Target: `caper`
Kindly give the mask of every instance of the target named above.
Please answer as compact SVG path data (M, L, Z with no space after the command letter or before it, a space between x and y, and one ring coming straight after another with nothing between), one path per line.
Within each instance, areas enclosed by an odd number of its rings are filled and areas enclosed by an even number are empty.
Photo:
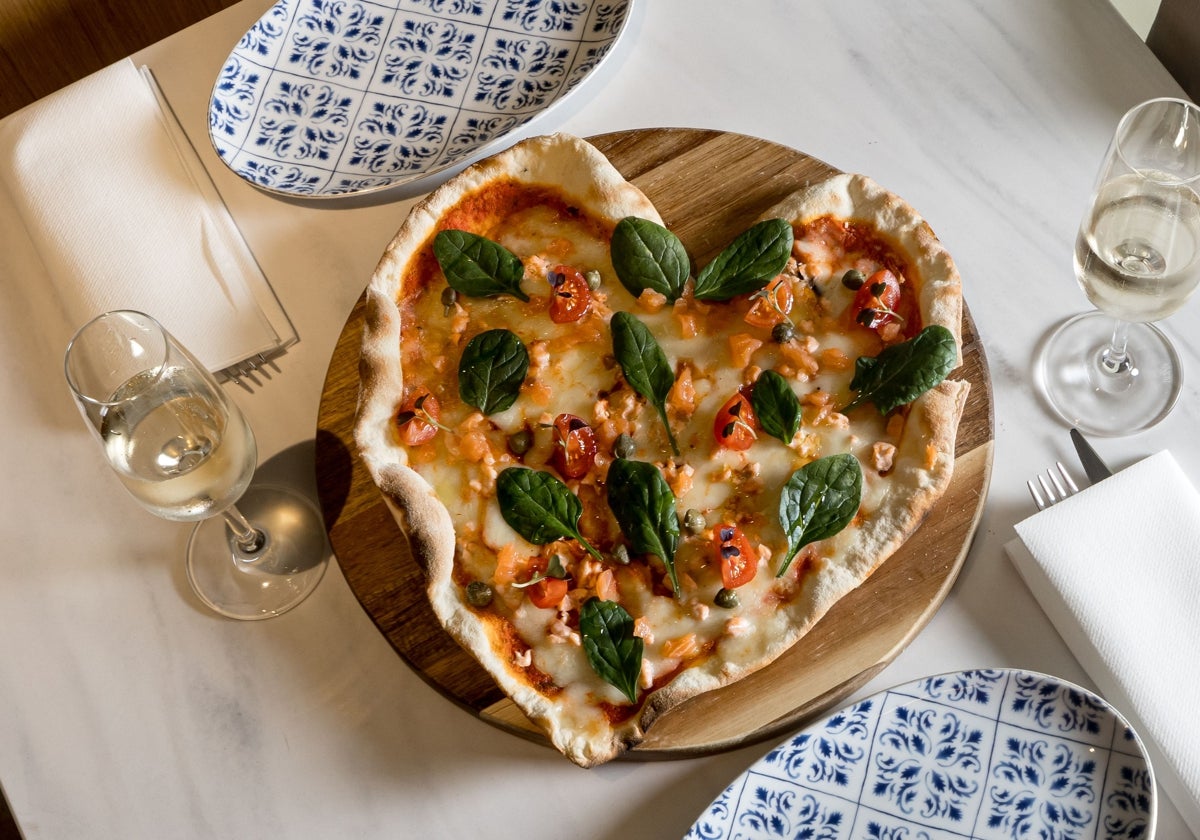
M527 453L533 445L533 435L531 431L525 427L507 436L507 443L509 450L515 455L519 457Z
M441 292L441 302L444 308L444 313L447 317L453 312L457 299L457 294L456 290L448 286Z
M727 609L731 609L737 607L739 603L738 595L735 591L727 588L721 588L716 594L714 598L714 602L716 606Z
M844 286L851 290L856 291L862 287L866 280L864 273L856 269L849 269L843 276L841 281Z
M703 513L696 509L693 508L686 510L683 521L683 526L688 533L695 535L702 533L707 526L707 522Z
M494 593L492 587L487 583L479 580L470 582L466 588L466 596L469 604L476 607L486 607L492 602Z
M589 290L594 291L598 290L601 284L602 279L599 271L593 269L587 271L584 276Z
M637 447L635 442L629 434L620 433L614 442L613 447L613 455L618 458L632 458L636 453Z
M785 321L777 324L772 328L772 339L777 343L783 344L792 340L795 336L795 329L792 324Z
M614 547L612 554L613 561L620 565L628 565L630 562L630 558L628 549L623 543L619 543Z

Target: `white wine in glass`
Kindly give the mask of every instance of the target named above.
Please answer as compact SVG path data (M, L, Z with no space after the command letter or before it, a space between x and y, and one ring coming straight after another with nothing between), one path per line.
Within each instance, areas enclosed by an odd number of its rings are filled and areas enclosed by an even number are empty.
M1098 311L1079 315L1066 322L1050 337L1039 359L1038 380L1051 406L1069 424L1096 435L1124 435L1148 428L1167 416L1181 392L1183 374L1178 354L1165 334L1151 323L1173 314L1190 298L1200 280L1200 107L1179 99L1154 99L1134 107L1120 121L1100 171L1092 200L1084 215L1075 246L1074 264L1077 281Z
M108 462L131 495L155 515L174 521L199 521L188 543L187 576L197 596L214 611L234 619L259 619L280 615L303 600L322 578L328 555L322 520L314 505L301 495L283 487L250 487L257 460L256 440L242 413L203 366L150 316L131 310L103 314L80 329L67 348L65 374L81 414L99 439Z
M185 521L205 519L229 508L241 497L253 476L257 453L255 440L241 413L226 410L207 386L190 367L175 366L158 371L141 372L123 384L105 401L110 404L100 419L99 433L107 458L128 491L151 512L165 519Z

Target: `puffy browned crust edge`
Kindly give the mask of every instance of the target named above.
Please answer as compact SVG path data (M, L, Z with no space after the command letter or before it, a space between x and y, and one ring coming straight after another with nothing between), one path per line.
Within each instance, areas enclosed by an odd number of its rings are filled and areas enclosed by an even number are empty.
M657 210L639 189L627 181L604 156L584 140L563 133L528 139L465 170L415 205L380 259L367 288L360 366L360 393L355 425L356 447L398 524L408 537L413 556L426 572L428 598L442 626L481 663L524 714L544 729L556 747L577 764L589 767L609 760L630 746L630 732L614 731L604 739L582 737L563 730L552 701L530 688L506 661L496 655L488 629L461 600L452 576L456 535L449 512L426 481L408 466L406 452L390 434L390 419L405 394L399 348L403 326L397 302L403 292L403 278L408 262L435 231L443 215L467 194L506 178L530 184L549 184L596 216L614 223L631 214L662 223Z

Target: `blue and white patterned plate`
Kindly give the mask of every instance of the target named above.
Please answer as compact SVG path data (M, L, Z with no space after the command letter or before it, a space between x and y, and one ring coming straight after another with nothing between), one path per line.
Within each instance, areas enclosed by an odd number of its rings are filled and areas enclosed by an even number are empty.
M693 826L684 840L795 838L810 840L960 840L964 838L1066 840L1150 840L1154 834L1157 804L1152 770L1139 738L1117 712L1091 692L1047 675L1015 670L975 670L925 678L870 697L825 718L769 752L722 793Z
M241 39L222 67L210 100L209 133L219 157L239 175L263 189L295 197L333 197L385 189L443 171L484 152L574 91L605 60L625 26L633 0L279 0Z

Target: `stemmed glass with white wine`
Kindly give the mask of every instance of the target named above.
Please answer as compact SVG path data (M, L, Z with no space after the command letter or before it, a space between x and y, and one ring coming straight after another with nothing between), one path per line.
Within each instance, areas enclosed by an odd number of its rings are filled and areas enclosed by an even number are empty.
M1099 173L1093 199L1083 218L1075 248L1075 274L1087 297L1101 311L1082 314L1067 321L1049 339L1040 359L1039 378L1047 399L1063 419L1085 432L1105 436L1129 434L1152 426L1171 412L1182 387L1182 371L1178 354L1164 333L1151 323L1171 315L1187 301L1200 279L1200 107L1179 99L1164 98L1147 101L1131 109L1120 121Z
M258 459L255 438L243 415L209 372L152 317L136 311L114 311L96 317L77 332L66 351L65 375L83 417L101 442L106 458L128 491L149 511L167 520L198 521L187 547L187 578L198 597L213 610L232 619L259 619L279 615L302 601L318 584L326 567L327 544L320 514L309 500L288 488L250 485Z

